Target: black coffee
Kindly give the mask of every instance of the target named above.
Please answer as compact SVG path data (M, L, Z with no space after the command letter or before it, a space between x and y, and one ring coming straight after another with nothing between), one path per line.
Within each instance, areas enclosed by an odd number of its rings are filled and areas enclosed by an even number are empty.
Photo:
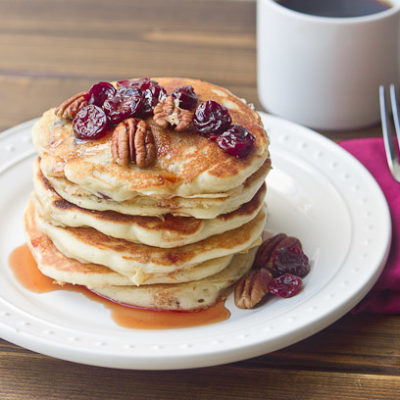
M344 18L364 16L382 12L392 7L389 1L381 0L275 0L276 2L285 7L301 13L325 17L333 17Z

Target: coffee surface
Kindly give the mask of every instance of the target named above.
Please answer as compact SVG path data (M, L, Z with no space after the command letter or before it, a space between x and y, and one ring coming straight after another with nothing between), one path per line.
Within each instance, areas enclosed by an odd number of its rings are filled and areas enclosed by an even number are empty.
M392 7L389 1L379 0L276 0L276 2L285 7L298 12L311 15L326 17L346 18L370 15L384 11Z

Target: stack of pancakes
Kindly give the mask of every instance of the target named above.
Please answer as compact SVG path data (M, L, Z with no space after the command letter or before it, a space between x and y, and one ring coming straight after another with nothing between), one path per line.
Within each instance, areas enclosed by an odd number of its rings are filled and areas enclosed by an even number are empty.
M52 109L46 112L33 129L34 144L39 156L34 165L34 189L25 214L25 224L29 245L41 271L61 284L68 283L83 285L102 296L121 303L147 308L163 310L192 310L209 306L228 293L230 287L247 272L252 265L264 226L266 217L264 198L266 193L265 178L270 168L267 137L258 114L243 101L225 89L202 81L173 78L154 78L170 94L177 86L192 85L200 101L213 100L228 108L233 123L242 125L255 136L255 146L247 157L239 159L222 151L214 142L196 134L159 128L149 119L157 149L157 159L151 167L142 169L133 164L122 166L113 161L111 149L111 132L98 140L84 142L75 138L71 122L57 117Z

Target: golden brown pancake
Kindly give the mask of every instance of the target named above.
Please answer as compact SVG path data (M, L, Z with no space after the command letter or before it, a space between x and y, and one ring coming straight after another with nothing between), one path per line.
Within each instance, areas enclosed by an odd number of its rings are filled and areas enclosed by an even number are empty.
M52 187L49 182L41 173L40 168L35 168L34 185L38 200L35 204L36 209L43 218L56 225L74 227L88 226L110 236L148 245L166 248L176 247L200 241L214 235L237 228L253 219L260 210L263 205L266 189L264 184L250 201L242 205L239 209L227 214L223 214L214 219L204 220L187 217L180 217L167 214L161 217L132 216L110 211L94 211L79 207L63 199Z
M217 193L220 197L225 192L240 185L260 168L269 156L267 135L263 128L260 116L241 100L226 89L203 81L187 79L169 78L155 79L170 92L177 86L192 85L200 100L214 100L228 108L233 122L241 125L250 131L255 137L255 145L249 155L242 159L231 156L220 149L215 143L191 131L179 132L169 129L162 129L153 125L151 117L149 121L152 127L157 149L157 156L155 164L148 168L142 169L133 164L128 167L116 164L112 159L110 133L95 141L76 141L73 131L71 121L63 120L55 116L53 109L46 112L33 129L34 144L43 161L41 167L46 177L62 177L93 193L99 192L105 193L115 201L129 200L138 195L143 195L164 198L174 196L186 197Z
M123 275L129 277L133 283L139 285L145 282L154 274L164 274L173 273L179 270L191 268L196 265L212 259L234 254L248 249L257 244L264 227L266 216L265 209L262 209L253 220L242 226L231 231L210 237L199 242L180 247L168 249L148 246L110 237L92 228L83 228L59 227L47 222L36 213L36 222L39 230L49 236L58 250L68 257L87 263L94 263L104 265Z
M92 210L103 211L112 210L123 214L147 216L161 216L167 214L172 214L176 216L192 216L199 219L210 219L215 218L219 215L231 212L237 209L243 204L251 200L265 181L265 178L270 169L270 163L267 159L266 162L238 188L226 193L221 197L206 197L194 198L174 197L165 199L148 196L137 196L130 201L117 202L111 199L107 194L101 193L94 194L71 182L64 178L55 178L44 175L56 192L66 200L80 207Z
M231 285L247 272L253 262L256 249L250 250L249 252L230 257L226 267L213 274L201 279L177 284L173 283L167 284L151 284L138 287L129 285L127 278L118 274L106 267L94 264L86 264L67 257L57 250L50 239L36 228L33 203L30 202L25 213L25 227L29 246L40 270L46 275L54 279L60 284L68 283L84 285L95 292L112 300L131 305L147 308L163 310L192 310L206 307L213 304L220 298L226 296Z
M60 252L56 248L49 237L38 230L35 220L35 212L33 202L29 201L24 217L27 242L38 265L38 267L44 275L48 276L61 283L66 282L75 284L79 284L86 279L87 275L91 275L91 281L94 286L101 286L104 281L112 285L117 285L121 284L125 285L130 284L130 280L126 277L121 275L102 265L80 263L79 261L67 258Z
M239 280L251 267L255 257L256 249L252 249L248 253L238 254L234 256L229 266L217 274L208 277L200 280L180 284L164 285L150 285L145 287L139 286L112 286L93 288L93 291L113 301L128 305L161 310L171 310L184 311L193 310L210 306L217 302L221 298L226 298L230 292L233 284Z
M29 202L25 214L25 229L27 238L27 242L37 263L39 268L43 274L52 278L56 281L62 283L69 283L87 286L90 288L94 287L113 286L117 285L128 286L133 284L130 279L102 265L90 263L82 263L74 259L67 257L57 250L50 238L46 235L38 230L35 220L34 207L33 202ZM231 261L233 256L226 256L210 260L188 269L178 270L173 273L151 275L142 285L158 284L161 283L166 284L198 280L218 273L227 267Z

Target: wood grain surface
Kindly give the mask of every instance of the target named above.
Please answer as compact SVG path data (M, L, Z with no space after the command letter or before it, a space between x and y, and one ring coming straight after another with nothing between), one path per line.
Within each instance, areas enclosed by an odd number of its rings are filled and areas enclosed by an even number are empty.
M225 86L262 109L258 101L256 75L255 0L112 0L0 0L0 130L41 115L43 111L97 81L146 76L184 76L201 78ZM197 399L298 399L338 400L343 399L400 399L400 320L398 316L348 314L327 329L286 349L246 361L216 367L178 371L131 371L85 366L40 355L0 339L0 400L95 399ZM380 126L349 132L323 132L333 140L380 135Z

